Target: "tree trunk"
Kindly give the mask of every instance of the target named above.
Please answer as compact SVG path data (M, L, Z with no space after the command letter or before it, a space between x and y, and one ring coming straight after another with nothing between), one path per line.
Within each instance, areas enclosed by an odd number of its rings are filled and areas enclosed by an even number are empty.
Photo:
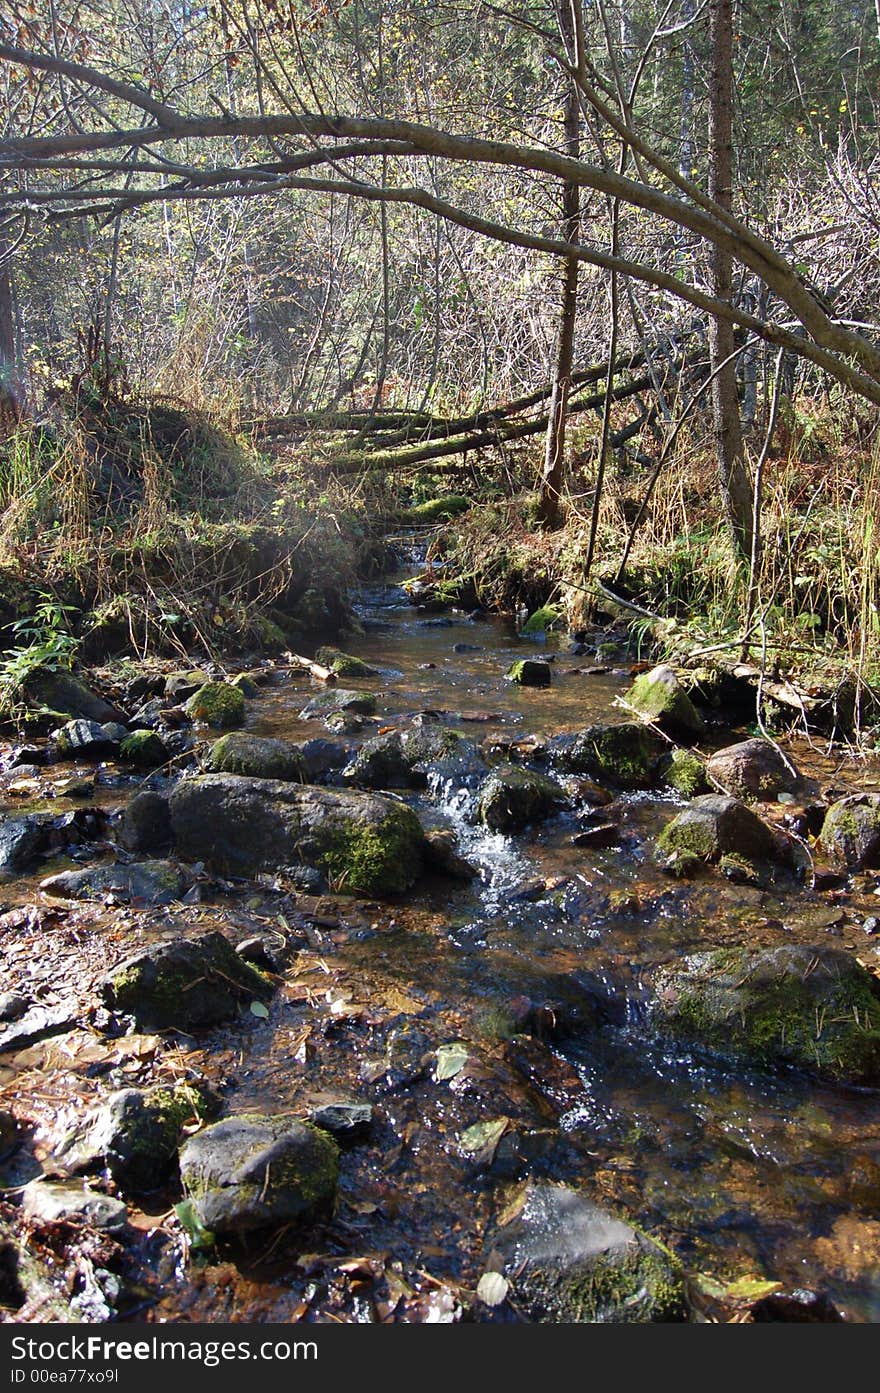
M712 383L712 415L721 496L735 549L744 559L750 556L751 516L751 490L745 462L737 389L734 330L729 321L712 318L709 327L710 363L715 376ZM723 208L732 211L733 0L710 0L710 38L711 42L710 109L709 194ZM714 244L711 255L712 292L718 299L730 302L732 291L732 256Z
M12 273L12 263L7 243L0 237L0 440L7 438L20 423L22 415L21 385L19 380L17 346L15 300Z
M539 522L549 528L557 527L561 520L561 496L564 483L567 412L571 383L579 269L579 261L570 257L564 264L561 281L561 299L544 461L537 513ZM580 106L576 83L569 78L566 95L564 121L566 154L576 160L580 154ZM580 228L580 194L578 184L566 180L563 184L563 208L562 235L567 242L578 243ZM562 0L559 14L560 30L569 56L575 54L576 40L574 17L568 0Z

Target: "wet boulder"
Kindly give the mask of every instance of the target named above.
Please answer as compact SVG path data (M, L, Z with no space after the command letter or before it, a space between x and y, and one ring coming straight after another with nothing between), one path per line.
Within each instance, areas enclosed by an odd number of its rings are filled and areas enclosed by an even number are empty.
M598 1205L578 1190L539 1181L524 1182L485 1247L494 1253L495 1265L510 1282L515 1302L533 1322L545 1323L644 1323L686 1319L682 1272L676 1259L665 1247Z
M106 726L87 719L77 719L69 722L52 732L52 736L57 752L61 757L71 759L99 759L119 753L119 739Z
M119 841L122 847L131 852L156 855L168 851L174 842L167 796L151 790L142 790L131 799L123 814L119 835Z
M143 1091L132 1088L117 1091L77 1122L59 1144L52 1157L53 1164L68 1176L106 1170L123 1190L138 1193L155 1189L167 1179L176 1160L178 1146L185 1126L216 1115L217 1101L208 1091L184 1082L171 1087L158 1087Z
M180 869L163 860L156 860L64 871L46 878L40 884L41 891L48 895L65 899L102 901L111 896L116 900L136 906L152 906L169 904L181 898L187 883Z
M338 677L347 678L368 678L378 676L377 671L359 658L330 646L320 647L315 656L317 662L326 667Z
M205 684L188 699L185 706L186 713L192 720L201 722L211 727L220 729L241 726L245 719L245 697L240 689L222 681L213 681Z
M507 680L522 686L541 688L550 687L552 679L552 671L549 663L542 660L528 659L522 659L514 662L505 675Z
M301 719L324 719L338 712L369 716L375 714L377 706L376 699L373 693L367 691L339 688L331 688L315 695L299 712Z
M128 1216L127 1207L122 1201L93 1189L82 1183L38 1179L27 1184L22 1192L22 1211L24 1215L41 1223L70 1222L81 1222L108 1232L119 1232L126 1227Z
M559 606L551 605L545 605L531 613L521 627L520 634L527 637L543 637L548 631L561 626L564 621L564 612Z
M779 793L793 793L801 781L797 771L792 771L779 749L770 741L755 737L712 753L707 764L707 773L732 796L748 801L777 801Z
M477 878L478 870L474 865L459 854L454 834L446 829L435 829L426 833L423 849L424 858L427 867L439 873L461 881L469 881Z
M568 804L569 800L562 786L553 778L516 765L506 764L494 769L481 787L477 804L478 818L491 830L509 833L518 831L531 824L545 820Z
M340 770L350 762L352 751L350 745L320 737L298 743L294 747L302 758L305 771L305 781L309 783L320 783L333 780Z
M282 740L255 736L245 732L231 732L219 738L212 746L205 757L204 767L208 772L236 774L255 778L305 782L307 774L305 762L298 748Z
M717 1055L763 1065L791 1065L836 1082L880 1084L880 984L851 954L842 949L792 944L770 949L727 948L694 954L656 969L650 979L653 1020L662 1032Z
M170 796L171 817L179 853L188 859L208 861L223 874L250 876L261 870L291 870L304 865L320 868L335 887L352 893L395 894L410 888L422 868L423 831L416 815L407 806L372 793L245 778L237 775L208 775L181 782Z
M721 862L723 858L759 867L768 863L791 864L791 856L787 843L780 837L749 808L735 799L716 794L706 794L696 798L663 829L657 841L656 858L663 865L671 864L683 858L692 858L705 864Z
M57 715L100 723L125 720L124 714L117 708L104 700L71 673L60 670L54 671L47 668L37 668L28 674L23 683L22 695L29 704L43 708Z
M377 735L363 744L343 771L341 776L344 782L368 788L425 788L432 778L452 781L462 786L484 775L487 768L474 743L447 727L428 725Z
M119 747L119 755L121 760L138 768L154 769L166 763L169 757L169 751L158 734L148 729L138 729L125 736Z
M867 793L843 798L832 804L825 817L819 836L819 846L836 866L850 870L880 867L880 795Z
M186 1030L218 1024L235 1016L240 1008L271 996L273 988L266 978L243 960L220 931L212 931L190 939L181 938L154 944L136 953L115 966L102 981L102 992L105 1003L112 1009L133 1015L140 1027L151 1030L171 1028Z
M625 695L625 702L641 716L668 734L681 737L698 737L705 732L705 723L678 678L673 668L667 665L660 665L647 672L639 674Z
M50 821L46 817L32 816L6 817L0 819L0 880L16 875L27 869L31 864L48 850L50 839Z
M665 748L661 738L640 722L625 722L617 724L595 725L575 733L557 736L548 742L547 753L554 765L563 773L582 774L625 790L648 788L655 782L657 761Z
M326 1132L287 1114L268 1116L252 1113L229 1117L200 1131L187 1140L180 1153L180 1176L200 1224L213 1233L237 1233L298 1221L313 1221L333 1208L338 1182L338 1146Z

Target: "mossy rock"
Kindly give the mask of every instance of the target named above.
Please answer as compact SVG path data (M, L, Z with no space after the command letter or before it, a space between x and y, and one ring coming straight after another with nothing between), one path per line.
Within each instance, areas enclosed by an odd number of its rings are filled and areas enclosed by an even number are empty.
M861 794L847 797L837 801L828 809L819 836L819 843L822 849L836 865L851 870L880 867L880 794Z
M368 678L377 676L376 670L355 656L344 652L336 648L325 646L317 650L315 658L318 663L326 667L338 677L347 678Z
M246 673L240 673L232 677L228 684L241 691L243 695L246 699L254 699L260 695L260 689L256 682Z
M240 1233L288 1223L312 1221L331 1211L337 1192L339 1148L327 1132L286 1113L272 1116L248 1113L225 1118L190 1137L179 1153L181 1178L201 1227L213 1233Z
M666 747L659 736L640 722L594 725L572 735L557 736L548 743L548 753L558 768L567 773L583 774L626 790L652 787L656 780L657 760Z
M133 1015L140 1028L154 1030L174 1028L182 1030L212 1026L234 1017L242 1006L271 997L273 989L268 979L244 961L220 931L211 931L190 939L179 938L151 945L117 964L103 979L102 992L105 1003L111 1009Z
M125 1089L117 1092L79 1121L62 1141L52 1158L66 1173L79 1174L105 1168L124 1190L139 1192L154 1190L166 1180L176 1160L178 1146L185 1126L195 1121L205 1121L217 1115L217 1100L208 1090L196 1084L181 1083L147 1090Z
M40 892L58 898L82 900L103 901L109 897L135 906L144 907L170 904L180 899L189 882L179 868L164 860L151 860L140 862L123 863L63 871L40 881Z
M708 791L710 786L707 778L705 761L699 756L688 750L677 748L672 754L664 772L666 782L685 798L691 799Z
M627 705L668 734L698 737L705 732L705 724L680 682L674 670L667 665L661 665L638 675L624 698Z
M769 950L723 949L696 954L656 970L652 983L655 996L654 1019L662 1031L719 1055L764 1065L789 1064L838 1082L880 1084L880 988L875 977L844 949L786 944Z
M568 797L561 785L553 778L516 765L506 764L493 769L480 790L477 805L478 818L493 831L516 832L530 824L542 821L551 816L569 803Z
M141 768L156 768L166 763L169 757L168 751L161 739L155 732L145 729L139 729L128 735L121 743L119 752L121 760Z
M423 502L401 512L398 516L402 524L415 526L453 519L468 510L471 501L466 497L459 495L448 495Z
M709 794L698 797L662 829L657 841L656 856L662 862L676 853L687 853L698 857L705 863L717 863L724 855L737 856L756 864L767 862L790 864L790 854L786 846L750 808L734 799L715 794Z
M262 870L292 870L306 865L322 869L337 889L368 894L397 894L409 888L422 870L423 831L417 817L409 807L373 793L297 784L225 774L210 774L181 782L170 796L171 818L180 855L211 863L221 874L250 876Z
M223 729L243 725L245 718L245 698L241 690L225 682L208 682L186 701L185 711L191 719L202 722L213 728Z
M505 675L507 680L522 686L542 688L550 686L552 679L552 671L550 665L542 660L522 659L514 662Z
M166 678L164 688L164 695L171 701L177 703L185 701L192 696L212 680L209 674L202 669L188 669L170 673Z
M560 626L564 621L564 612L558 606L546 605L531 613L520 629L520 635L529 637L543 635L548 631Z
M362 715L371 716L375 714L377 707L376 696L368 691L339 688L331 688L314 695L299 713L302 719L324 719L339 711Z
M438 725L387 732L365 741L344 770L342 776L345 782L367 788L423 788L427 786L431 775L452 781L458 786L469 784L486 773L486 767L475 745L457 732Z
M27 675L18 694L27 703L55 714L67 716L73 719L81 718L99 723L125 720L124 713L104 700L71 673L62 670L54 671L48 668L34 668Z
M267 615L262 614L257 616L254 622L258 638L263 649L269 653L276 653L285 650L289 644L286 634L279 624Z
M222 736L213 743L204 759L204 768L211 773L229 773L258 778L305 782L307 775L305 761L297 748L281 740L254 736L248 733L236 731Z
M509 1278L515 1303L535 1323L641 1323L683 1321L687 1318L682 1270L676 1258L665 1246L595 1203L580 1191L546 1182L528 1181L520 1188L485 1247L493 1252L499 1269Z

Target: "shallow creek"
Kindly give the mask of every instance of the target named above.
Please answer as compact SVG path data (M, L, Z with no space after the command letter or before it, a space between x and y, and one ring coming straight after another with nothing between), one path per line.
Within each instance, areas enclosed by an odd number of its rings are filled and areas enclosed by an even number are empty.
M343 1153L340 1208L326 1230L297 1241L264 1240L183 1265L179 1246L155 1247L157 1280L136 1319L263 1319L447 1319L457 1288L473 1289L483 1267L483 1235L509 1184L531 1171L580 1186L670 1243L690 1270L727 1281L749 1276L825 1291L853 1321L880 1320L880 1094L820 1085L794 1073L746 1072L670 1050L653 1040L640 1003L639 966L700 947L786 941L851 947L869 968L879 965L878 940L863 926L880 907L879 876L831 893L734 886L713 872L691 884L670 880L652 865L654 838L682 801L672 794L624 794L614 805L622 836L612 848L573 845L588 810L566 813L516 838L490 833L469 822L469 791L437 787L405 795L427 826L449 826L480 875L470 885L432 876L397 903L294 895L282 884L207 889L201 903L160 911L78 909L59 926L42 929L93 975L136 939L217 925L237 936L305 923L308 939L265 1021L254 1018L202 1038L162 1039L147 1064L115 1059L80 1068L55 1053L2 1064L5 1103L20 1110L38 1064L44 1072L31 1106L38 1158L74 1093L82 1106L124 1083L196 1070L221 1085L228 1110L299 1108L319 1096L359 1097L374 1103L376 1117L369 1141ZM480 742L523 742L620 716L615 700L632 681L625 653L601 673L595 656L556 651L550 689L519 688L503 679L513 658L553 654L554 642L521 641L511 623L424 614L393 585L362 592L357 604L366 632L343 646L381 671L378 678L348 683L376 691L380 714L352 742L429 712ZM554 999L567 976L592 973L625 984L627 1009L600 1029L556 1033L552 1019L525 1036L515 1028L524 1003ZM463 1039L470 1049L469 1067L447 1080L416 1070L396 1088L377 1083L369 1068L391 1029L411 1033L414 1053ZM290 673L248 703L248 730L299 741L324 732L296 714L316 688L305 673ZM803 771L843 792L877 786L876 769L798 737L785 746ZM145 1245L176 1231L165 1192L134 1207ZM461 1145L467 1129L503 1119L516 1142L478 1157ZM42 902L33 877L4 886L4 906ZM719 726L705 748L729 744L749 732ZM121 787L106 779L98 801L119 807ZM24 966L8 955L7 976Z

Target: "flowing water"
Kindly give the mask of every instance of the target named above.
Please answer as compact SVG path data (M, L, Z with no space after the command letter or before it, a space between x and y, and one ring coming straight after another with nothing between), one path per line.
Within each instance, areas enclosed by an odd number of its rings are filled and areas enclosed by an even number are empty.
M404 796L428 826L450 827L479 875L470 884L432 876L397 903L329 897L316 914L296 979L266 1021L220 1033L179 1057L224 1080L234 1109L295 1107L318 1094L370 1097L379 1115L371 1142L346 1153L342 1176L343 1207L325 1243L339 1259L363 1252L472 1286L482 1270L484 1234L508 1183L532 1171L587 1188L672 1244L690 1270L729 1280L746 1275L826 1291L851 1320L880 1320L880 1094L823 1085L795 1073L742 1070L657 1043L645 1018L639 982L641 967L696 948L789 941L848 946L872 967L879 957L869 930L877 883L870 876L834 895L733 885L714 873L689 884L667 879L652 863L654 838L682 801L657 792L622 795L610 810L622 829L617 846L574 846L572 836L589 822L589 804L514 837L489 832L471 820L472 788L439 783ZM632 681L626 652L596 660L518 638L512 622L421 613L397 584L363 590L356 602L365 632L345 646L380 671L379 678L340 684L371 688L378 696L380 717L353 740L418 719L448 723L488 749L528 751L548 736L621 716L615 701ZM309 1268L251 1249L246 1290L206 1274L163 1295L159 1314L190 1308L195 1319L286 1319L308 1288ZM418 1052L463 1039L472 1053L468 1070L440 1081L415 1069L400 1088L377 1087L370 1066L392 1029ZM259 734L309 740L318 732L297 714L315 688L304 673L290 673L249 704L248 728ZM623 1007L596 1026L564 1029L542 1003L563 1001L570 983L614 982ZM823 784L870 787L869 771L802 740L790 741L790 754ZM478 1165L460 1142L467 1129L501 1119L519 1141ZM553 656L554 680L548 689L519 688L503 678L511 660L524 656ZM747 731L718 727L716 747L744 737ZM370 1318L352 1297L344 1319ZM531 1009L532 1038L516 1029ZM193 911L203 926L211 909Z

